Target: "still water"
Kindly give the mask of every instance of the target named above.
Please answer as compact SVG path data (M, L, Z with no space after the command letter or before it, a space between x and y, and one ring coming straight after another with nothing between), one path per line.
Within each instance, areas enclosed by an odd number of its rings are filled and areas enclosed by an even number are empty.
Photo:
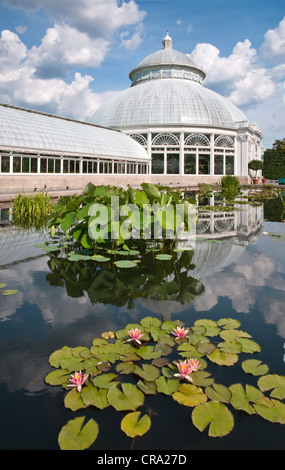
M64 390L46 385L44 379L51 370L47 360L52 352L65 346L91 346L93 339L105 331L123 328L127 323L138 322L145 316L153 316L163 320L181 320L188 325L201 318L217 320L221 318L235 318L241 322L241 329L248 332L261 347L258 359L267 364L271 372L285 376L285 238L265 236L264 232L285 235L285 223L264 221L262 205L242 206L241 211L208 214L200 218L197 230L198 238L194 252L174 264L168 263L155 272L150 258L144 261L143 271L131 277L128 270L108 271L103 268L91 271L89 267L81 271L62 260L54 261L35 246L47 237L43 233L19 231L8 226L0 228L0 283L6 283L8 289L18 289L18 294L10 296L0 295L0 397L1 409L0 432L0 450L58 450L57 436L60 430L76 414L63 407ZM160 395L147 398L147 411L151 416L152 424L149 432L133 441L120 431L120 423L123 415L109 408L102 410L82 410L76 413L96 420L101 431L91 450L127 450L131 448L144 450L285 449L285 426L271 423L256 415L250 415L231 409L236 425L230 434L222 438L209 438L206 432L201 433L193 426L190 418L191 410L178 404L168 396ZM220 367L213 370L216 382L227 386L245 379L240 367ZM169 295L167 286L179 278L181 289ZM246 383L256 385L256 380L246 376Z

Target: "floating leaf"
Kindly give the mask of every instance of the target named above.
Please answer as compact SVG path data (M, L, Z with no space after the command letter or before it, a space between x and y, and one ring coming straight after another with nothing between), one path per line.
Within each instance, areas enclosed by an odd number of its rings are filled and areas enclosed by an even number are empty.
M99 262L105 262L110 261L111 258L100 255L93 255L91 258L91 259L96 261Z
M10 290L6 290L0 293L3 294L1 295L8 296L13 295L19 292L17 291L19 290L12 289L8 289Z
M54 386L60 385L64 385L62 384L68 383L68 381L70 377L70 372L69 370L65 370L59 369L49 373L45 378L45 382L50 385L56 385Z
M243 369L246 373L251 374L255 376L264 375L268 373L269 369L267 365L262 363L261 361L252 359L253 360L245 360L241 365Z
M157 358L161 356L162 352L161 350L154 350L154 347L152 346L142 346L141 348L137 350L137 355L146 360L149 360Z
M144 328L149 330L159 328L161 325L161 321L158 319L157 318L148 316L149 317L146 317L141 320L141 324Z
M241 323L237 320L229 318L225 319L222 319L218 320L217 325L224 328L225 329L235 329L240 327Z
M155 382L139 380L137 383L137 387L146 395L155 395L157 391L157 386Z
M124 383L120 386L122 386L122 391L118 388L117 384L110 387L108 391L107 398L109 402L117 411L132 410L134 411L140 406L144 403L144 395L135 385L128 383Z
M232 395L231 391L225 386L220 384L213 383L212 386L207 386L205 390L205 392L210 400L218 402L229 403Z
M112 331L106 331L108 332L103 332L101 335L102 338L106 339L110 339L115 338L115 333Z
M107 389L117 383L112 380L117 377L117 375L112 373L106 373L94 378L93 381L92 380L94 386L101 388Z
M265 406L259 403L254 403L253 405L256 412L257 413L262 417L267 420L276 423L285 424L285 404L284 404L277 400L273 399L271 401L271 406Z
M193 382L194 385L199 386L205 386L203 387L210 385L214 382L214 379L209 372L201 370L199 370L197 371L192 373L191 375Z
M154 381L158 378L160 374L160 370L158 368L151 364L142 364L142 368L136 365L135 364L134 373L140 377L144 380L149 381Z
M65 407L71 409L72 411L76 411L78 410L86 407L82 400L81 395L77 390L78 389L74 388L73 389L69 391L69 393L65 396L64 401Z
M87 406L95 406L96 408L103 409L109 406L109 404L107 400L107 389L99 388L95 387L91 384L90 383L87 387L83 387L82 391L81 392L81 396L82 400L86 407Z
M180 385L180 381L176 379L166 379L165 377L161 376L157 379L156 378L157 390L160 394L161 393L168 395L172 395L173 393L177 391L177 390Z
M220 333L221 338L225 340L223 341L234 341L239 339L237 338L243 338L241 337L247 338L251 338L251 334L250 336L248 333L241 330L235 329L230 329L222 331Z
M242 349L241 351L245 353L251 353L251 354L262 351L261 350L260 345L254 341L250 339L241 337L243 338L237 338L236 341L240 343L242 347Z
M149 416L145 415L140 419L141 412L136 411L127 414L121 421L121 430L129 437L133 438L144 435L151 427L151 421Z
M56 368L60 367L60 361L66 357L67 356L71 356L72 354L72 348L65 346L59 350L57 350L53 353L50 355L49 360L50 365Z
M207 400L207 396L203 391L201 388L191 384L183 384L179 386L178 391L174 392L172 396L174 400L183 405L189 407L194 407L201 403L203 403Z
M157 254L155 257L156 259L161 260L170 260L172 259L172 255L166 254Z
M211 437L221 437L226 435L230 433L234 426L234 419L231 413L225 404L211 401L206 403L201 404L194 408L192 415L192 421L195 427L202 432L209 424L209 428L208 435Z
M7 283L0 283L0 288L3 288L7 286Z
M226 342L219 343L217 347L223 352L225 353L236 354L240 353L242 350L242 344L236 341L224 341Z
M207 356L210 361L222 366L231 366L235 364L238 360L238 355L236 354L224 353L217 348L214 352Z
M209 342L200 342L196 344L196 350L202 355L208 354L208 355L212 353L216 349L216 345L213 344Z
M271 397L281 399L285 399L285 376L281 376L276 374L269 374L263 376L259 378L258 383L259 388L263 391L273 390L272 391L270 395Z
M232 394L231 400L230 402L235 409L244 411L251 415L255 413L254 408L250 404L250 402L253 402L263 397L263 394L257 388L247 385L245 390L242 384L235 384L228 387Z
M127 260L122 260L114 262L115 265L120 268L133 268L137 266L137 263L133 261Z
M135 367L134 363L132 362L122 362L124 363L119 363L116 368L116 371L120 373L121 374L129 374L133 372Z
M96 439L98 435L99 429L98 424L91 418L84 427L82 427L85 419L85 417L78 417L69 421L61 430L59 434L58 441L61 450L84 450L88 448L93 444Z

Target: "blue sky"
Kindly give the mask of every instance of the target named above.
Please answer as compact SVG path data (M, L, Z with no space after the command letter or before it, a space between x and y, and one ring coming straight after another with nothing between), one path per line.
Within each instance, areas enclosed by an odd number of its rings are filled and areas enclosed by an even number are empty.
M207 75L204 85L226 96L245 112L250 122L257 122L264 135L264 147L271 147L274 140L285 137L285 13L284 0L194 0L0 0L0 102L8 103L84 120L88 119L94 110L109 97L131 86L128 74L144 57L162 47L162 40L168 30L172 38L174 48L191 56L194 61L206 69Z

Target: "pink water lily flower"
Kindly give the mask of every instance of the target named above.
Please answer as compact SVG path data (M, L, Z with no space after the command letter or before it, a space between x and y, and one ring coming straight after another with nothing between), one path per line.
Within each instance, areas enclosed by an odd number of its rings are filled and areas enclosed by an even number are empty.
M76 387L79 393L82 389L82 386L85 382L88 377L88 374L82 374L81 370L80 372L76 372L73 374L69 380L72 383L67 386L70 387Z
M130 339L126 340L129 341L134 341L141 345L141 341L139 340L145 335L143 334L142 334L141 330L137 328L136 328L128 331L129 335L130 335Z
M199 362L195 359L189 359L191 360L180 361L177 365L179 373L175 374L174 375L174 376L181 377L187 380L192 382L193 381L190 375L192 372L197 371L200 366Z
M189 331L190 330L183 328L185 327L179 327L179 326L173 330L173 334L175 335L177 339L184 338L187 334Z

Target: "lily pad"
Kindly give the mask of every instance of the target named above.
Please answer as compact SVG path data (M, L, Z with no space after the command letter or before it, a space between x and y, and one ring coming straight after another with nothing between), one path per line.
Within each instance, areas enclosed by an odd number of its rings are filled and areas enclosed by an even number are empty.
M172 259L172 255L166 254L157 254L155 257L156 259L161 260L170 260Z
M172 394L173 399L179 403L185 406L190 407L194 407L198 405L207 401L207 396L203 391L201 388L191 384L183 384L181 385L180 385L177 391Z
M225 318L217 321L217 325L225 329L235 329L239 328L241 324L240 321L230 318Z
M271 405L269 406L265 406L259 403L254 403L253 405L256 412L258 414L265 419L271 422L283 424L285 424L285 404L281 402L278 400L272 399L271 401Z
M151 427L151 421L149 416L145 415L140 419L141 412L136 411L127 414L121 421L121 430L129 437L133 438L144 435Z
M87 387L83 387L82 391L81 392L81 398L85 406L95 406L96 408L103 409L109 406L109 404L107 400L107 389L104 389L95 387L91 384L90 383Z
M237 354L223 353L219 348L215 348L217 349L209 355L207 356L210 361L222 366L231 366L235 364L238 360L238 356Z
M120 260L113 263L119 268L133 268L137 266L137 263L133 261L127 260Z
M0 288L3 288L7 286L7 283L0 283Z
M205 390L205 392L210 400L217 402L229 403L232 395L231 391L225 386L220 384L213 383L212 386L207 386Z
M269 369L267 365L262 363L261 361L252 359L253 360L245 360L241 365L243 369L246 373L251 374L255 376L259 376L264 375L268 373Z
M180 381L176 379L168 379L162 376L160 376L156 381L157 387L157 391L166 395L171 395L175 392L176 392L178 388L180 385Z
M271 397L281 399L285 399L285 376L281 376L276 374L269 374L263 376L259 378L258 383L259 388L263 391L273 390L272 391L270 395Z
M249 402L254 402L259 399L263 398L263 395L261 391L253 386L248 385L247 384L245 390L241 383L230 385L229 389L232 394L231 400L230 402L235 409L244 411L251 415L256 413L253 407Z
M12 289L8 289L10 290L6 290L0 293L5 296L7 296L14 295L19 292L17 291L19 290Z
M50 372L45 378L45 382L50 385L56 385L54 386L61 385L62 385L66 383L70 383L68 381L70 377L70 371L65 369L64 370L60 369Z
M211 401L206 403L201 404L194 408L192 415L192 421L195 427L201 431L201 432L205 430L209 424L209 428L208 435L211 437L221 437L226 435L230 433L234 426L234 420L233 416L225 404Z
M131 410L136 411L136 409L144 403L144 394L135 385L128 383L124 383L120 386L122 387L122 392L116 384L109 388L107 396L108 402L118 411Z
M85 419L85 417L78 417L74 419L69 421L61 430L58 437L58 442L61 450L84 450L88 448L93 444L97 437L99 432L99 428L97 423L91 418L84 427L82 427Z
M86 407L82 400L81 395L76 389L77 388L74 388L68 392L64 399L64 403L65 407L70 409L72 411L76 411L78 410Z

